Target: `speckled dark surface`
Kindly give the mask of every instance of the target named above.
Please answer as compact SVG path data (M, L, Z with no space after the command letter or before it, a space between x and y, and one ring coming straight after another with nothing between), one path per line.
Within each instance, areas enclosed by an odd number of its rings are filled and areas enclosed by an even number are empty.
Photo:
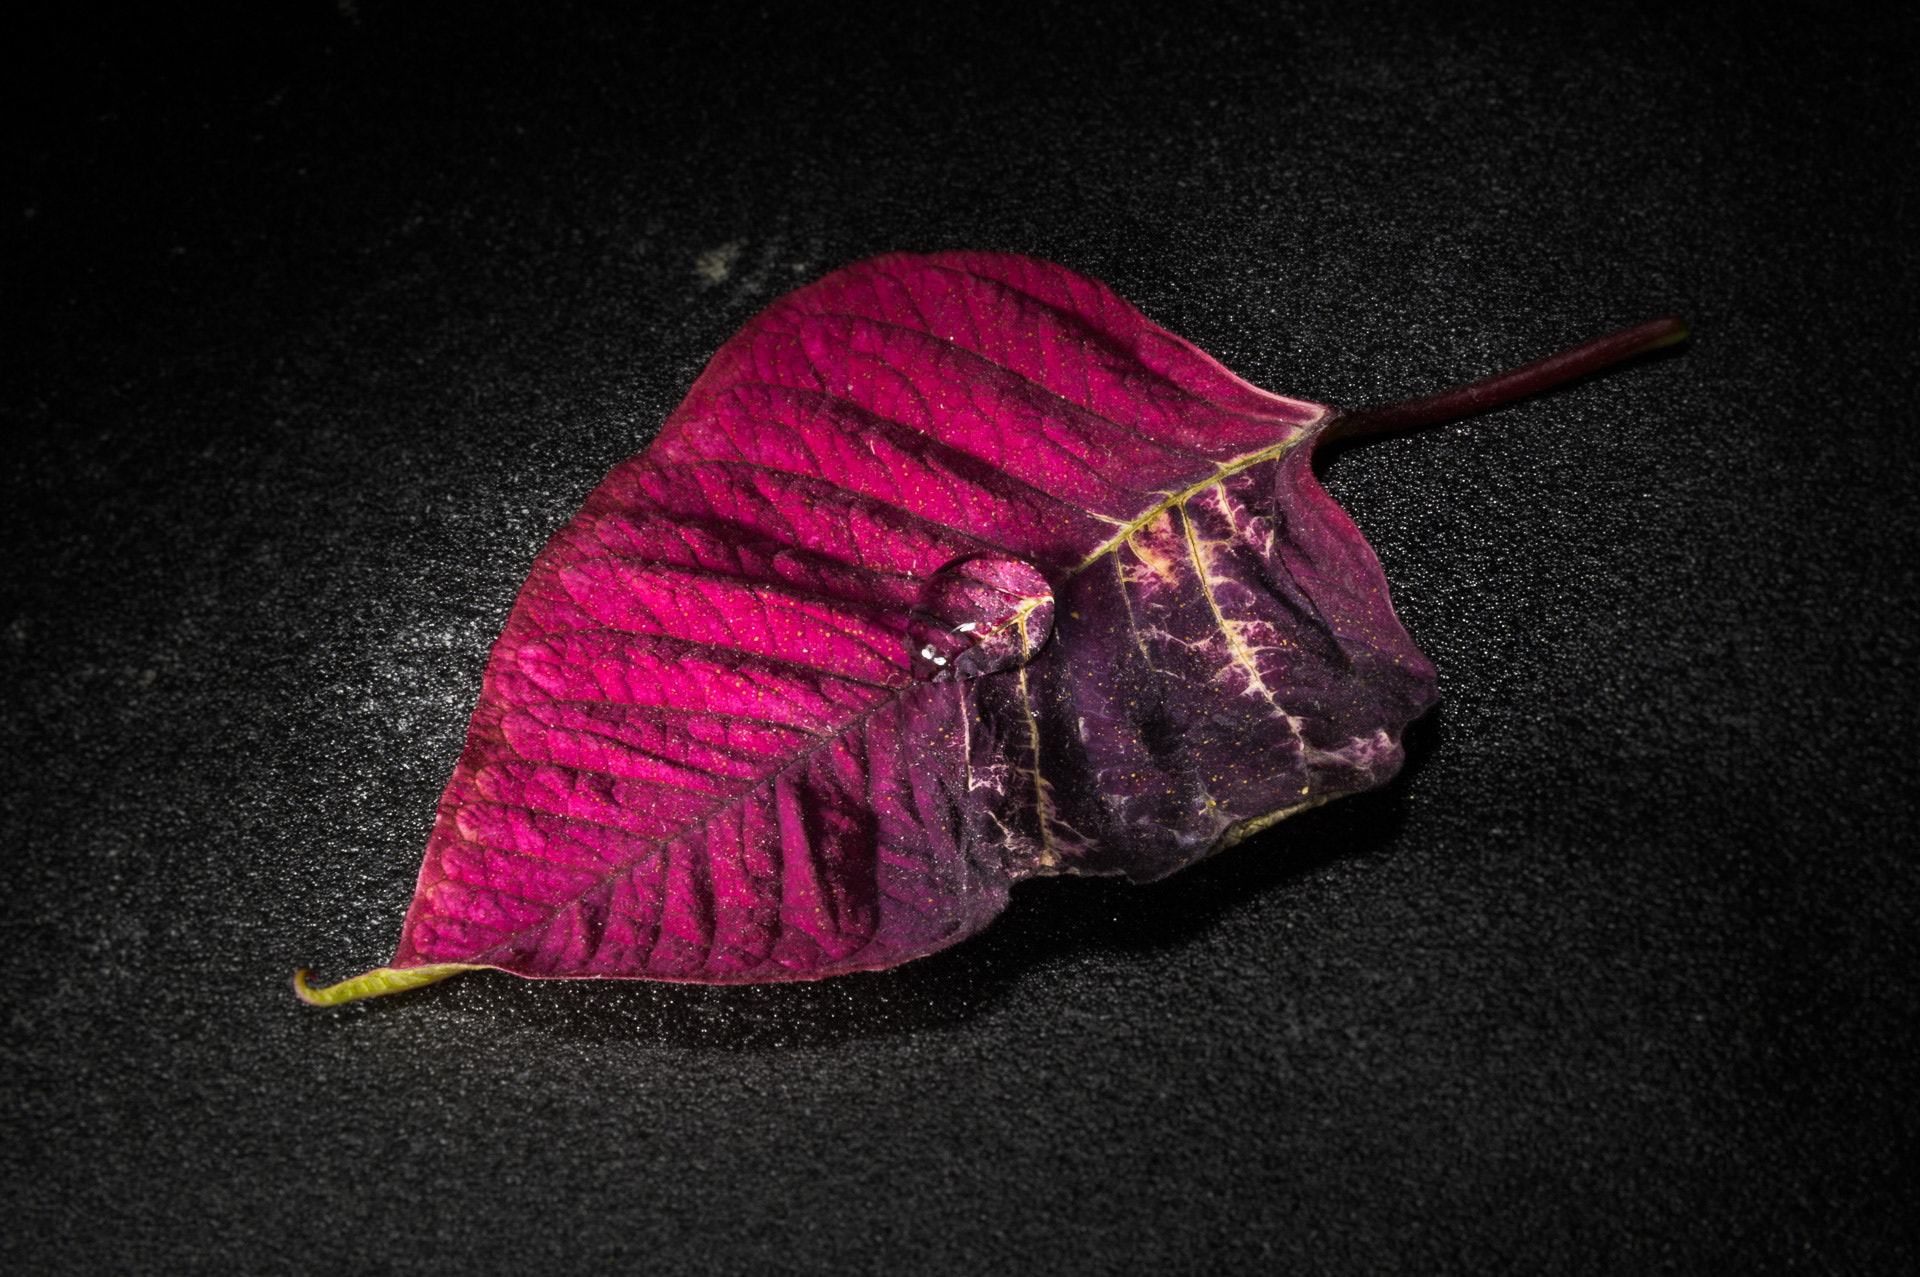
M11 1271L860 1272L1904 1270L1915 1258L1917 878L1914 870L1916 154L1910 30L1724 10L1533 18L1414 5L1234 6L1157 22L1034 1L959 17L605 19L545 6L362 3L188 28L75 18L59 41L13 48L37 79L24 150L7 161L4 535L0 1263ZM1327 479L1378 549L1408 627L1441 668L1443 701L1392 789L1314 812L1165 884L1032 883L984 937L895 973L764 990L525 982L490 973L329 1013L294 1002L294 966L342 977L388 957L493 635L535 550L613 463L642 446L717 344L777 292L883 249L973 246L1046 255L1100 278L1258 384L1343 404L1432 390L1666 309L1694 319L1691 348L1460 426L1345 453ZM735 254L722 283L695 272L716 251Z

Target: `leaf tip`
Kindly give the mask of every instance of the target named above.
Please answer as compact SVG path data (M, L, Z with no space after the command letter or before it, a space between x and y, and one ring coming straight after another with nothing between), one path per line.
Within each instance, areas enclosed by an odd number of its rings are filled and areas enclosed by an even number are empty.
M332 985L315 988L307 982L312 972L306 969L297 970L293 977L294 992L302 1001L314 1006L337 1006L350 1001L400 992L438 982L464 971L482 969L477 964L435 964L406 968L380 968Z

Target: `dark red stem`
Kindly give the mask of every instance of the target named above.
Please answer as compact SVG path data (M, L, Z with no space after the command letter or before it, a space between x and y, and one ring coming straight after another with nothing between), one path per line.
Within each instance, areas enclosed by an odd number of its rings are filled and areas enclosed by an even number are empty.
M1642 354L1686 340L1689 332L1684 321L1675 315L1650 320L1594 339L1527 365L1435 394L1391 404L1364 407L1347 412L1333 422L1322 436L1323 441L1402 433L1492 408L1566 383Z

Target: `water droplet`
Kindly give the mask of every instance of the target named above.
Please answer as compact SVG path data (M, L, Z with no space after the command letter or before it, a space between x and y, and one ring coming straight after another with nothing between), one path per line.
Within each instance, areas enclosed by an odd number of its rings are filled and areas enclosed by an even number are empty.
M1030 563L1011 556L987 554L958 559L934 573L924 586L909 643L914 677L921 682L971 678L1017 668L1029 662L1051 635L1055 604L1053 592L1044 575Z

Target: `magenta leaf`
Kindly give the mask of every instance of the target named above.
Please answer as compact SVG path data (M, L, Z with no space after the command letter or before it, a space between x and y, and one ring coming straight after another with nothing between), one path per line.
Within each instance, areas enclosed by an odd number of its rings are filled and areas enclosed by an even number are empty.
M538 557L492 653L465 750L445 791L392 965L302 997L333 1004L488 966L531 977L605 977L724 983L805 979L891 966L954 944L989 923L1020 878L1066 872L1159 879L1301 809L1381 784L1400 767L1402 730L1435 702L1435 672L1396 619L1376 556L1313 476L1313 449L1333 436L1403 429L1516 397L1685 335L1678 321L1660 320L1443 396L1349 414L1252 387L1097 283L1054 265L1003 253L884 256L846 268L775 303L721 349L649 448L613 471Z

